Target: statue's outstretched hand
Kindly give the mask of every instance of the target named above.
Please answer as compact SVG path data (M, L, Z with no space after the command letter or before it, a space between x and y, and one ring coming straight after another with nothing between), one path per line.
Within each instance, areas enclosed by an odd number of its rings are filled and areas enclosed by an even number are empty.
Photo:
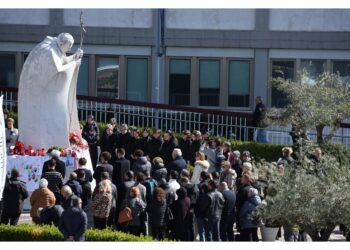
M83 57L83 50L79 48L78 48L75 54L75 56L78 60L79 59Z
M76 65L78 68L81 64L81 59L77 59L79 60L76 60Z

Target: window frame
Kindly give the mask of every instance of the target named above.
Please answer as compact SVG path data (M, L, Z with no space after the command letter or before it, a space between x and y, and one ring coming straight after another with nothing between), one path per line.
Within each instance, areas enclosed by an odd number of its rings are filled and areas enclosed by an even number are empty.
M120 91L121 81L121 59L120 61L121 57L120 55L97 54L93 54L95 55L94 69L95 73L95 89L96 97L102 98L106 98L104 97L99 97L98 94L98 80L97 67L99 58L117 58L118 60L118 65L119 67L118 72L119 70L118 77L118 88L117 97L113 98L114 99L120 99L121 95Z

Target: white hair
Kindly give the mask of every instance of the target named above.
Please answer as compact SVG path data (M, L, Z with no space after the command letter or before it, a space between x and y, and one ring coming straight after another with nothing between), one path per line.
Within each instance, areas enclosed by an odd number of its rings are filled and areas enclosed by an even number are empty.
M177 148L175 148L172 153L173 153L174 157L182 156L182 152L181 149Z
M50 155L53 157L60 157L61 153L59 150L55 149L51 151Z
M62 191L63 191L68 194L71 195L73 193L71 188L67 185L66 185L62 187Z
M249 162L244 162L242 166L242 168L246 168L244 167L248 168L249 171L253 170L252 169L252 164Z
M73 46L74 42L74 39L71 34L67 33L63 33L59 34L57 38L58 40L58 44L61 45L62 45L68 42L72 44Z
M42 178L39 183L39 187L42 188L47 188L48 184L48 181L44 178Z
M236 150L234 152L233 150L233 155L235 155L239 157L240 157L240 153L241 155L240 151Z

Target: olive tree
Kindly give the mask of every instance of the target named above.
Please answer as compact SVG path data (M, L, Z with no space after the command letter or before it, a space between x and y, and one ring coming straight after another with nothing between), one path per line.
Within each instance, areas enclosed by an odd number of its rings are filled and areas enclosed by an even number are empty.
M272 79L272 85L285 94L287 99L287 103L286 107L279 109L274 108L270 109L268 113L274 120L283 124L292 124L295 132L301 134L311 128L315 128L317 132L317 142L323 142L323 131L325 127L330 127L331 131L327 136L327 140L333 136L343 120L350 117L350 91L348 81L345 80L338 74L323 73L315 79L311 79L306 71L299 72L295 80L276 78Z

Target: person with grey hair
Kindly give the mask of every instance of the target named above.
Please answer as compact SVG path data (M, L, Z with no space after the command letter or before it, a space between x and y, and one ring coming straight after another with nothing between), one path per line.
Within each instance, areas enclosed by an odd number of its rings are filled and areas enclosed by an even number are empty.
M32 218L32 220L35 224L39 224L40 223L40 219L37 212L39 208L50 207L54 206L56 201L56 199L54 193L48 189L48 182L46 179L42 178L39 183L39 188L35 190L32 194L30 198L31 210L30 214Z
M169 175L171 171L176 171L177 173L181 173L183 169L186 169L187 167L187 166L186 162L182 156L182 153L180 149L179 148L175 148L174 150L173 148L172 157L173 161L169 162L166 166L167 170L167 172Z
M242 165L242 172L252 171L252 167L253 168L251 163L249 162L244 162Z
M61 154L61 153L59 150L55 149L52 150L48 152L50 155L52 160L53 159L54 159L56 163L55 168L56 171L60 173L61 173L63 180L65 177L66 171L66 167L65 162L60 160L59 158ZM47 161L45 161L43 165L42 174L48 172L48 166L49 160Z
M257 234L257 230L260 225L259 226L260 223L255 220L252 214L256 211L256 207L261 203L261 200L258 194L258 190L254 188L250 188L248 191L248 198L244 203L239 212L239 216L241 229L241 239L244 241L259 241L258 235Z
M61 199L61 204L64 210L65 210L73 206L73 200L77 198L78 198L73 192L71 188L67 185L66 185L62 187L61 191L62 201Z
M236 150L232 152L233 158L231 162L230 161L232 169L236 171L237 177L238 180L241 176L242 174L242 170L243 171L241 167L242 163L241 159L240 158L241 154L240 151Z

